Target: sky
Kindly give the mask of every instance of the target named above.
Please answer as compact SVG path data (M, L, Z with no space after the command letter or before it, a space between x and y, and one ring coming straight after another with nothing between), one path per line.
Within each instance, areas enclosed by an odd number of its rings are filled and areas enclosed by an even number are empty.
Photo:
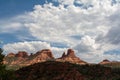
M113 61L120 61L120 33L119 35L120 27L120 0L0 0L0 47L4 50L3 54L7 54L11 52L16 53L19 51L25 51L29 53L35 53L39 50L45 49L46 48L51 49L53 53L56 58L60 57L64 51L66 52L68 48L70 48L74 49L76 54L79 58L91 63L96 62L94 63L99 62L103 60L103 59L107 59Z

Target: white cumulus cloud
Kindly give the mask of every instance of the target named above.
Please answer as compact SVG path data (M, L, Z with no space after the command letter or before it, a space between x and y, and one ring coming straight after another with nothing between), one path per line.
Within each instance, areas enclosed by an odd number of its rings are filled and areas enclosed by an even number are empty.
M99 45L95 43L95 40L88 36L84 36L83 38L82 36L81 42L80 40L80 44L79 42L76 46L72 47L78 51L78 52L83 53L92 53L97 50L97 49L99 46Z
M5 54L6 52L6 54L11 52L16 53L19 51L25 51L29 53L35 53L40 50L44 49L48 49L52 50L53 53L55 57L60 57L60 54L61 56L64 50L65 52L66 48L62 48L52 47L49 43L45 42L37 41L26 42L28 41L24 42L20 42L7 44L3 46L4 52Z
M51 48L54 52L58 53L60 51L66 50L63 48L59 48L50 46L50 44L54 42L57 43L61 43L66 45L71 48L73 48L77 51L77 55L81 56L79 57L84 57L86 60L95 62L100 60L104 58L111 58L116 60L115 57L120 56L120 55L114 55L108 54L110 55L105 55L104 52L113 49L119 49L120 47L119 45L114 42L119 43L120 36L119 35L119 27L120 23L119 22L120 20L119 15L120 11L119 9L120 5L118 0L113 5L112 0L54 0L52 1L56 1L60 3L59 6L55 6L51 3L46 4L42 5L35 5L33 11L25 13L25 14L17 16L16 18L10 19L9 24L4 24L6 23L2 22L2 25L7 27L0 27L0 31L4 31L9 32L9 30L7 29L13 28L12 32L16 31L22 28L23 29L25 29L30 32L28 33L38 40L41 40L45 42L23 42L7 44L2 47L7 51L13 51L13 52L17 50L25 50L31 52L32 52L39 49L46 48ZM82 4L79 6L73 5L75 4L73 3ZM80 37L75 37L75 36L79 36ZM48 42L50 43L48 45L47 41ZM17 46L20 45L21 47ZM69 5L67 6L64 5Z

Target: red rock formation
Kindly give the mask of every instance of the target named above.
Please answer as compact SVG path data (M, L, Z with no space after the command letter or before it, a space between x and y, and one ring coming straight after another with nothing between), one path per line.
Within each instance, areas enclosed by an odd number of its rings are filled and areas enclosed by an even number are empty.
M100 64L107 64L112 62L108 60L106 59L99 63Z
M104 60L102 61L104 62L110 62L110 61L106 59Z
M66 55L65 52L61 55L63 56L59 58L61 59L69 57L72 58L77 58L75 55L75 54L74 50L70 49L69 48Z
M71 57L76 57L75 54L74 50L72 49L68 49L67 54L66 56Z
M48 60L53 60L54 58L52 53L51 50L47 49L42 49L44 50L38 51L34 56L33 54L34 58L30 61L31 64L41 62Z
M14 56L17 57L21 57L25 58L28 57L28 53L24 51L20 51Z
M16 54L12 53L10 53L6 56L5 56L4 60L4 64L11 66L14 66L19 65L20 66L24 64L24 63L28 58L28 53L24 51L20 51Z
M44 49L42 50L37 52L36 54L39 55L43 55L43 57L46 57L44 55L46 55L50 58L54 58L52 53L50 49Z
M15 57L15 54L14 53L10 53L6 56L9 57Z
M58 58L57 61L63 61L64 62L65 61L73 63L83 64L87 64L85 61L81 60L77 57L76 58L75 53L73 49L68 49L67 54L65 54L65 51L62 56L63 57Z
M44 49L40 51L39 51L34 54L28 55L28 53L24 51L20 51L16 54L11 53L7 56L5 57L4 62L5 64L10 65L14 65L12 66L16 65L20 65L23 66L24 65L25 66L40 62L48 61L52 61L50 60L55 61L53 60L64 62L68 62L82 64L86 64L86 62L82 60L80 60L77 56L76 58L74 50L70 49L69 48L66 55L65 52L63 54L61 58L57 59L55 59L50 49ZM7 57L9 56L14 56L12 57Z
M66 57L65 51L62 55L62 58Z
M14 58L15 56L15 54L14 53L10 53L4 58L3 63L4 64L8 64L11 60L9 62L9 58Z

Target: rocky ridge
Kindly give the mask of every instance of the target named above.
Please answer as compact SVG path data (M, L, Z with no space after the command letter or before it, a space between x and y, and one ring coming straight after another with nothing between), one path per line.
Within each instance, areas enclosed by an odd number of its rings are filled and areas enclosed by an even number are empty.
M103 65L109 67L116 68L120 68L120 62L118 61L110 61L106 59L105 59L98 64Z
M106 59L103 60L103 61L98 64L107 64L112 62Z
M49 49L45 49L41 50L37 52L34 54L28 55L28 53L24 51L20 51L16 54L12 53L10 53L4 58L4 62L2 62L10 67L16 66L17 67L27 66L33 64L46 61L54 61L67 62L81 64L86 64L88 63L84 61L77 57L76 57L75 53L73 49L68 49L67 54L63 53L62 57L56 59L53 55L52 51Z
M64 52L62 56L63 57L58 58L57 61L69 62L73 63L82 64L86 64L88 63L84 61L77 57L76 57L75 53L73 49L68 49L67 54Z
M41 62L50 61L66 62L68 62L82 65L89 64L91 63L88 63L82 60L78 57L76 56L74 50L72 49L68 49L66 54L65 51L60 58L55 58L51 50L49 49L44 49L42 50L41 50L37 52L34 54L28 54L27 52L23 51L19 51L19 52L15 54L16 53L10 53L6 56L5 57L3 63L8 66L8 70L9 68L12 69L10 68L19 69L21 67L30 65ZM120 66L120 62L112 61L110 61L106 59L97 64L103 65L119 67Z
M54 60L55 59L50 49L44 49L40 51L39 51L35 54L29 57L33 57L33 59L26 61L30 64L32 64L45 61L50 60Z

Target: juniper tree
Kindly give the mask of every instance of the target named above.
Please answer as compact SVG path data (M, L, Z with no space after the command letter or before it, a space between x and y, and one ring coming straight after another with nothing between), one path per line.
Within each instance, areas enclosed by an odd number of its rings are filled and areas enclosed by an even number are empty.
M0 80L3 80L3 76L5 72L5 67L3 63L3 61L4 55L2 53L3 51L0 47Z
M0 66L3 65L3 61L4 55L2 53L3 51L0 47Z
M14 71L12 70L6 70L6 66L3 64L3 60L5 56L1 53L4 51L0 48L0 80L16 80L14 73Z

